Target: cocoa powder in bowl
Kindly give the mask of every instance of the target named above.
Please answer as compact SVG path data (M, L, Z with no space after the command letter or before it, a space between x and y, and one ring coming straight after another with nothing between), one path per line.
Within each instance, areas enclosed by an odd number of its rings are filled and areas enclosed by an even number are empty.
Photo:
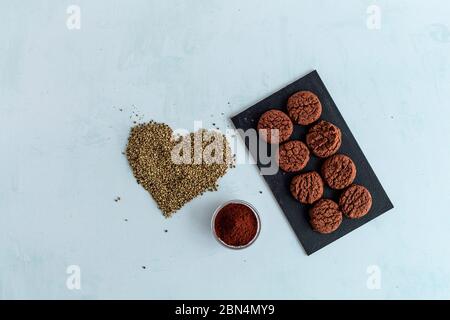
M257 236L259 229L259 220L256 212L248 205L240 201L238 202L230 202L225 204L215 215L213 219L213 230L217 238L226 245L231 247L240 248L244 247L252 243Z

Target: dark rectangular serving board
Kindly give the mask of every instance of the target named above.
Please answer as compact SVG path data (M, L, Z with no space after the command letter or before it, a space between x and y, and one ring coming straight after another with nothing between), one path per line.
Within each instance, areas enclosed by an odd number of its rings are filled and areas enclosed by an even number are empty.
M322 106L322 112L321 119L331 122L340 128L342 135L342 144L338 152L345 154L352 158L357 168L357 175L354 183L364 185L371 193L373 202L372 207L367 215L359 219L350 219L345 217L341 225L335 232L326 235L315 232L310 226L308 212L310 206L299 203L291 194L289 188L290 182L295 173L285 173L280 170L274 175L263 175L283 211L306 252L309 255L331 243L389 210L394 207L358 144L317 72L313 71L233 117L232 121L238 130L256 129L258 120L263 113L271 109L279 109L285 111L288 98L297 91L306 90L315 93L320 99ZM320 167L324 160L312 155L307 167L300 172L307 172L313 170L320 172ZM290 139L299 139L304 141L309 126L294 125L294 132ZM333 190L326 186L324 193L324 198L332 199L337 202L340 192ZM256 154L252 154L260 170L262 166ZM244 141L248 149L248 141Z

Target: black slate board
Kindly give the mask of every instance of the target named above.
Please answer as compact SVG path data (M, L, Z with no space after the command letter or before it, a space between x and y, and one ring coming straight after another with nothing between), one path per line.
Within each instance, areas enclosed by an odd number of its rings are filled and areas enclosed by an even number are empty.
M309 223L308 210L311 206L303 205L293 198L289 190L290 182L295 173L286 173L280 170L274 175L263 175L265 179L305 250L308 255L313 253L389 210L394 207L387 195L334 102L317 72L313 71L282 89L257 103L244 111L233 117L232 121L238 130L256 129L257 123L261 115L266 111L272 109L279 109L286 112L286 104L289 97L297 91L306 90L313 92L318 96L322 104L323 111L320 119L328 121L338 126L342 133L342 144L338 152L350 156L356 165L357 173L355 183L363 185L371 192L373 201L372 207L369 213L361 219L349 219L345 217L341 225L334 233L326 235L320 234L312 230ZM295 125L294 132L290 139L299 139L304 141L309 126ZM320 172L320 167L324 160L314 157L311 153L311 159L303 172L314 170ZM330 198L337 202L340 193L325 186L324 198ZM256 154L252 154L259 168L263 167ZM248 141L244 141L248 149Z

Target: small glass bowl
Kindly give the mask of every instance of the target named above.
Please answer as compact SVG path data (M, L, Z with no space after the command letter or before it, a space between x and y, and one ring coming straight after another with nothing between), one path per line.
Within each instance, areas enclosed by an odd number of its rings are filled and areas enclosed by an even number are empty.
M261 224L259 215L256 209L249 203L245 201L241 200L230 200L217 207L213 214L211 222L211 226L212 232L215 238L219 243L228 248L235 249L243 249L248 247L255 242L259 235L261 227ZM219 211L223 208L229 204L241 204L246 206L251 209L255 216L257 221L257 230L255 235L251 241L245 245L237 246L230 245L221 240L216 233L215 228L215 220Z

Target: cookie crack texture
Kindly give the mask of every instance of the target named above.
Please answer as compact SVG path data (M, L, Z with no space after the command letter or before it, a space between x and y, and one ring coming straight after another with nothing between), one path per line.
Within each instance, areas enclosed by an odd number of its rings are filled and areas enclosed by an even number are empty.
M290 187L292 195L300 202L304 204L311 204L318 200L322 197L323 193L323 184L322 180L320 176L317 172L313 171L311 172L305 173L294 177L291 182L291 186Z
M341 209L344 214L350 218L360 218L364 216L369 212L372 205L372 197L368 189L363 186L354 184L345 190L340 197L339 204Z
M296 123L303 125L308 125L318 120L322 112L322 106L319 99L314 93L307 91L299 91L291 96L288 100L287 107L289 115Z
M306 137L307 144L313 153L318 157L325 158L330 156L337 152L340 147L341 143L341 133L340 129L331 123L326 121L322 120L311 128L308 133Z
M279 149L278 161L279 167L283 170L287 172L294 172L302 170L307 164L310 158L309 151L306 145L302 142L297 140L292 140L294 141L289 141L281 145Z
M281 111L276 109L272 109L264 113L260 118L258 122L257 128L259 133L264 140L269 143L275 143L275 140L272 136L272 129L278 130L278 143L288 140L291 135L293 131L293 124L289 117L285 113Z
M343 189L349 186L354 180L356 176L356 167L352 160L347 156L342 154L338 154L330 157L326 160L322 166L321 172L324 179L329 186L334 189Z
M310 223L314 230L320 233L326 234L330 233L334 231L339 227L342 222L343 217L338 205L333 201L329 199L322 199L317 202L310 210Z

